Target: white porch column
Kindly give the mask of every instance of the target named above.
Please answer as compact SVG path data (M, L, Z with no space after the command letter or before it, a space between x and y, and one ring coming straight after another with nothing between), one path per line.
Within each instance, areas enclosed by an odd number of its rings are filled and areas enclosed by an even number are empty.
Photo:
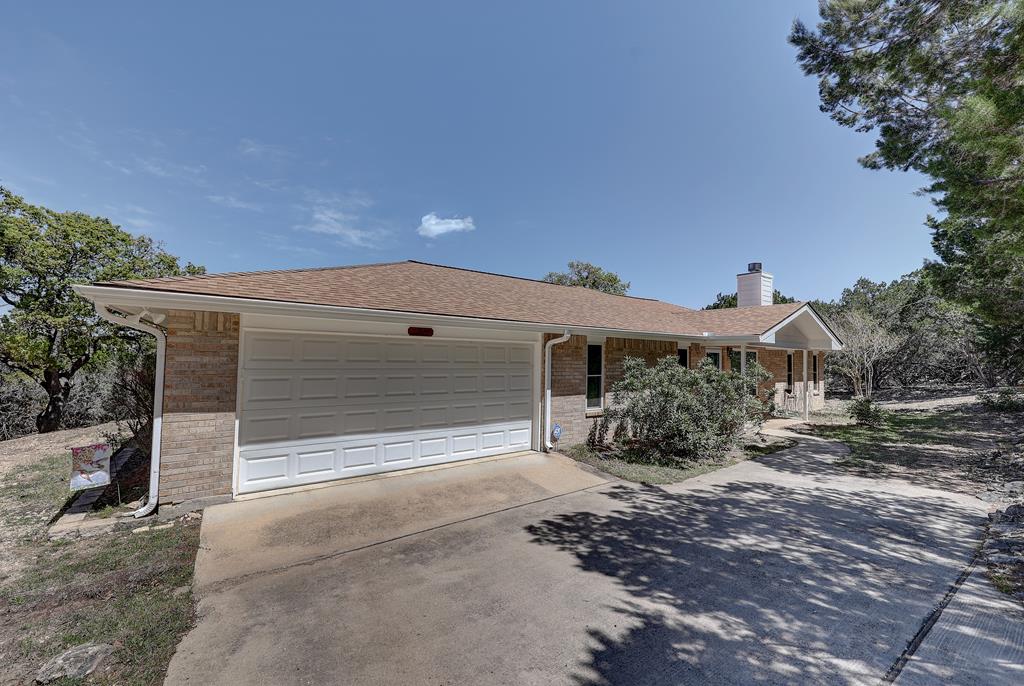
M802 365L803 371L802 375L803 385L803 414L805 421L809 419L809 405L810 397L808 379L808 362L809 350L803 350L802 359Z

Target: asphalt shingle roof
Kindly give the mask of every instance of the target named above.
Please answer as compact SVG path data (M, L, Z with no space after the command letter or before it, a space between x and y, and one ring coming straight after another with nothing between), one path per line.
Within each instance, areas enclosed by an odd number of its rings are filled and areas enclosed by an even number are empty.
M717 335L760 335L800 308L804 303L715 310L694 310L658 300L612 295L580 287L564 286L529 279L412 261L339 267L187 276L96 283L101 286L322 305L548 324L555 326L615 329L636 332L699 336L706 332Z

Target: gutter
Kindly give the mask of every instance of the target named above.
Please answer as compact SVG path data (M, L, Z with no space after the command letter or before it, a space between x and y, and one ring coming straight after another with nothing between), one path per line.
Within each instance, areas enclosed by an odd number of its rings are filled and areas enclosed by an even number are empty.
M554 447L551 440L551 352L554 345L560 344L566 342L570 337L569 329L565 329L561 337L549 340L545 345L544 351L545 357L545 415L544 424L545 430L544 439L544 443L546 451L551 451Z
M150 471L149 491L145 504L140 508L132 513L135 518L140 518L150 514L157 508L159 489L160 453L162 430L162 409L166 347L166 335L164 330L152 324L142 321L141 317L149 313L144 309L140 313L122 318L112 314L105 304L95 301L94 307L97 314L103 319L116 325L128 327L154 336L156 340L156 360Z
M567 323L502 320L480 317L317 304L242 297L221 296L79 284L72 287L76 293L93 302L101 301L134 308L195 310L251 314L282 315L323 318L343 317L369 321L398 321L416 325L430 320L437 326L454 326L543 333L566 328ZM707 340L709 335L668 331L646 331L605 327L572 325L573 331L589 335L615 337L646 337L663 340ZM736 340L741 337L756 341L758 334L744 336L715 336L710 333L710 338Z

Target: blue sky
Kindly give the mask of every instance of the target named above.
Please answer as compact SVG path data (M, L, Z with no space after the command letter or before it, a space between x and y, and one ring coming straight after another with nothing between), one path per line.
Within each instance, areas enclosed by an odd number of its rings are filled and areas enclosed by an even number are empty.
M793 18L816 21L816 2L383 2L242 4L181 2L19 3L6 7L0 31L0 182L37 204L98 214L163 241L171 252L217 272L416 259L537 278L579 258L614 270L633 284L632 293L696 307L735 287L735 274L750 261L762 261L782 291L802 299L835 297L859 276L889 280L914 269L932 253L923 220L930 202L913 194L923 181L913 175L863 170L855 159L871 149L872 137L842 129L819 112L815 81L802 76L786 38Z

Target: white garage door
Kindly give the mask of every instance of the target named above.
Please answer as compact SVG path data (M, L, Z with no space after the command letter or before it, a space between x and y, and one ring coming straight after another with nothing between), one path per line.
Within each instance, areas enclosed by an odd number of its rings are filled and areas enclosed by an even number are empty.
M244 493L422 466L529 449L531 444L532 348L526 344L245 331L242 344L242 395L239 435L238 492Z

